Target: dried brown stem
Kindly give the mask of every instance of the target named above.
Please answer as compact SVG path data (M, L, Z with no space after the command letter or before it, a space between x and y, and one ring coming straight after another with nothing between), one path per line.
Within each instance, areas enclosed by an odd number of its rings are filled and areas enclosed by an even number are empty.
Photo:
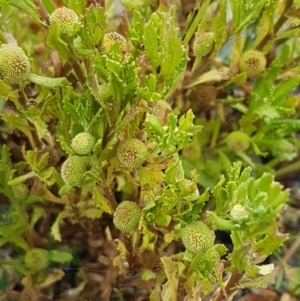
M222 290L220 289L215 292L210 301L226 301L232 294L236 289L236 287L244 275L244 274L238 271L234 271L236 272L233 272L224 289Z

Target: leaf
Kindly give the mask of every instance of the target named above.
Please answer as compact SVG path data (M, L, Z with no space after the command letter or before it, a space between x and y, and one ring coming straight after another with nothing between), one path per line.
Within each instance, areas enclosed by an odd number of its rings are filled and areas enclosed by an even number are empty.
M66 79L65 77L59 78L53 78L41 76L30 73L28 80L38 85L46 87L53 88L61 86L62 84Z
M213 70L203 74L197 79L188 85L186 88L190 88L200 84L202 83L215 82L219 82L223 80L227 80L230 79L230 72L229 68L225 67L222 68Z
M69 252L58 250L50 250L52 251L48 251L49 259L52 262L63 263L67 263L73 260L73 255Z
M45 22L43 22L38 11L37 7L34 2L35 1L29 0L7 0L8 5L9 4L17 7L24 11L32 17L39 23L44 24L42 25L46 26Z
M150 20L145 24L144 30L143 43L145 46L146 52L153 66L154 70L157 70L158 65L159 51L158 39L159 33L160 23L158 15L155 13L153 13Z
M115 239L115 241L117 244L117 250L119 251L119 255L115 257L114 262L113 260L113 265L118 267L119 269L119 273L120 275L125 274L127 274L127 270L125 262L129 263L127 261L127 260L129 257L129 252L126 248L125 244L120 240L119 239Z
M269 285L274 284L277 277L279 273L280 269L280 267L278 267L274 269L270 274L252 279L245 277L242 278L237 286L238 289L251 288L267 288Z
M102 209L94 208L89 208L91 209L87 209L80 212L80 216L84 218L84 217L92 219L96 219L101 217L103 215L103 211Z
M162 257L161 260L164 266L164 271L167 277L167 281L166 283L162 285L162 294L161 292L162 301L178 300L177 299L177 294L178 280L179 282L177 268L175 264L170 257Z
M95 186L93 190L93 199L98 207L105 212L112 214L114 211L112 207L110 202L104 197L96 186Z
M63 211L59 213L56 220L51 228L51 233L55 240L61 241L61 235L59 227L62 220L65 218L69 217L74 216L74 213L70 210L63 210Z

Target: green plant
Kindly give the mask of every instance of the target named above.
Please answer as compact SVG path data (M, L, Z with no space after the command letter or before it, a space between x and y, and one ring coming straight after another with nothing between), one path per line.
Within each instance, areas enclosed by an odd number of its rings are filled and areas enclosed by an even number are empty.
M294 93L300 81L298 62L300 55L297 45L298 27L289 27L299 8L297 1L246 0L243 6L237 1L197 1L187 15L186 1L181 1L182 6L168 5L167 1L122 1L126 8L118 25L114 25L114 5L107 1L80 1L62 0L60 9L48 0L8 0L3 6L0 34L0 97L5 103L1 107L0 193L4 195L9 205L0 224L0 246L7 246L15 251L11 260L1 260L0 265L9 265L24 278L21 283L25 286L21 299L37 290L42 296L44 289L63 278L62 263L77 264L78 293L84 298L90 290L87 280L88 266L100 267L92 273L107 272L95 299L108 300L114 295L134 300L142 293L150 300L197 300L205 294L210 301L230 300L239 289L265 287L273 283L278 273L278 267L263 264L267 257L288 239L288 235L282 233L280 218L290 193L273 177L278 171L282 174L298 166L299 162L286 163L298 158L299 100ZM230 233L231 248L215 238L215 231ZM20 33L19 26L27 26L30 30ZM53 272L53 263L59 271ZM86 264L87 270L79 269Z

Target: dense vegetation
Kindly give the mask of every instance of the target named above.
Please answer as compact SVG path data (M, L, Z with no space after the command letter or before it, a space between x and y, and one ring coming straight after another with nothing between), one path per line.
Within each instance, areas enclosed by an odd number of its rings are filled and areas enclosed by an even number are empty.
M274 283L282 267L265 260L290 237L282 231L282 215L289 197L289 190L274 178L296 171L299 167L299 99L298 94L300 49L298 45L300 1L230 0L167 1L123 0L124 9L120 15L113 1L65 0L3 0L0 28L0 87L1 127L0 178L1 208L0 235L2 278L3 298L7 300L201 300L230 300L241 289L266 287ZM289 287L293 294L300 294L298 285ZM15 280L9 283L8 274Z

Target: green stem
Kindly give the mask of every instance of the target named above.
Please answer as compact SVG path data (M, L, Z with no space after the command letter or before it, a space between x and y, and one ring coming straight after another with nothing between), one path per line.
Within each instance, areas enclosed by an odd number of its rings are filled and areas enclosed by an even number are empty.
M298 171L300 168L300 161L297 161L284 167L280 169L275 172L275 176L278 177L283 176L290 173Z
M11 186L15 186L19 184L24 182L26 180L33 177L34 175L35 177L35 172L33 171L29 172L31 173L26 174L9 181L7 184L7 185Z
M213 222L217 229L222 230L226 230L230 231L233 230L237 230L236 226L235 225L232 221L223 219L218 216L213 212L210 212L210 217L212 218Z

